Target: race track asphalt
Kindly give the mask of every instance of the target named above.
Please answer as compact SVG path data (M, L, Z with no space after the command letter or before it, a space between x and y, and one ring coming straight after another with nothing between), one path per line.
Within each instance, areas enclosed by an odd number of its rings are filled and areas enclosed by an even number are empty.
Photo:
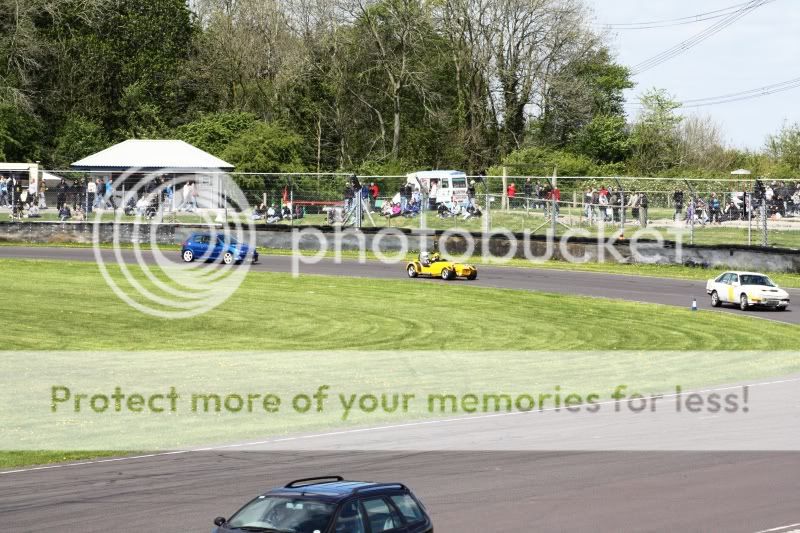
M486 287L525 290L588 296L667 305L689 308L694 297L700 309L711 310L755 317L792 324L800 324L800 311L794 310L780 311L752 309L744 314L731 305L718 309L712 308L705 292L705 282L665 278L547 269L480 266L478 279L474 281L458 280L450 283L458 285L463 284ZM314 264L300 264L300 272L307 274L405 280L410 283L428 282L445 283L440 280L410 280L405 275L403 264L389 265L374 261L360 263L355 260L344 260L338 263L331 259L324 259ZM95 261L93 249L85 248L0 246L0 258L16 258L79 261ZM252 266L253 271L292 272L292 258L288 256L262 255L259 263ZM137 263L133 250L121 250L121 257L128 263ZM800 289L788 289L795 306L800 302ZM115 262L114 251L105 248L102 252L105 261ZM152 252L143 251L142 256L147 262L155 263ZM174 254L174 260L179 261L178 252L166 252Z
M297 478L338 473L349 479L401 481L409 485L426 504L438 533L512 533L574 531L609 532L674 532L679 531L751 533L800 522L800 498L797 475L800 470L800 452L301 452L250 452L229 450L163 456L0 475L0 530L11 532L208 532L214 516L230 516L238 507L261 492Z

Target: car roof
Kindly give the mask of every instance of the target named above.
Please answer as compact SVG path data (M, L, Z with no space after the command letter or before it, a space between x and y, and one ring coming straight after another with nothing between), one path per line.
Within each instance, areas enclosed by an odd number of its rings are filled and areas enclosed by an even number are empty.
M407 491L406 487L400 483L381 483L361 481L350 481L341 479L333 481L303 484L290 483L283 487L276 488L266 492L263 496L300 496L329 501L340 501L360 492L380 494L382 490L389 491Z
M727 271L723 273L725 274L732 273L732 274L743 275L753 275L769 277L765 274L756 272L742 271Z

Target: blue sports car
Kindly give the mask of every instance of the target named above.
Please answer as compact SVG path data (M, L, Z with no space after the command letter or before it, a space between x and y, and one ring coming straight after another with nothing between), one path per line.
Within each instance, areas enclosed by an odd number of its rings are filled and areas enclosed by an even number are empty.
M231 236L221 235L214 235L207 233L192 233L182 244L181 252L184 262L191 262L196 259L213 261L221 259L225 264L240 263L249 258L255 263L258 261L259 254L255 246L251 249L246 243L241 243Z

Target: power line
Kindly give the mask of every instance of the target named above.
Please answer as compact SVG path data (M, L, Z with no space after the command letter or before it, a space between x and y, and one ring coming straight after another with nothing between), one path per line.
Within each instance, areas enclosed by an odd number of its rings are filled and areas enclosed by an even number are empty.
M727 15L731 12L748 4L748 2L745 2L720 9L697 14L691 16L669 19L624 23L616 23L596 24L605 29L616 30L634 30L660 28L684 25L720 18Z
M651 69L685 52L705 40L713 36L756 9L775 0L751 0L742 7L727 16L720 21L680 43L636 65L632 69L632 74L637 75Z
M744 91L703 98L689 99L678 103L683 108L695 108L753 99L798 88L800 87L800 76L789 80ZM632 105L642 105L640 100L629 103Z

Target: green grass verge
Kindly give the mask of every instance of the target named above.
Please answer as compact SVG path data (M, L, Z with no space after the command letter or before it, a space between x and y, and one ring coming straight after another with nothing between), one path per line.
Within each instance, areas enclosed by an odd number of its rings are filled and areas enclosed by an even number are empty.
M6 470L31 466L51 464L120 456L129 454L116 451L4 451L0 453L0 469Z
M457 284L312 276L293 278L289 275L251 272L237 292L219 308L198 317L179 321L164 320L136 312L115 296L102 279L96 265L90 263L26 260L0 260L0 292L13 295L19 304L0 308L0 323L4 323L5 350L161 350L167 338L172 349L213 350L264 349L287 350L376 349L486 350L651 349L666 347L670 349L793 349L800 340L800 328L721 313L696 313L672 307L512 290L486 289Z

